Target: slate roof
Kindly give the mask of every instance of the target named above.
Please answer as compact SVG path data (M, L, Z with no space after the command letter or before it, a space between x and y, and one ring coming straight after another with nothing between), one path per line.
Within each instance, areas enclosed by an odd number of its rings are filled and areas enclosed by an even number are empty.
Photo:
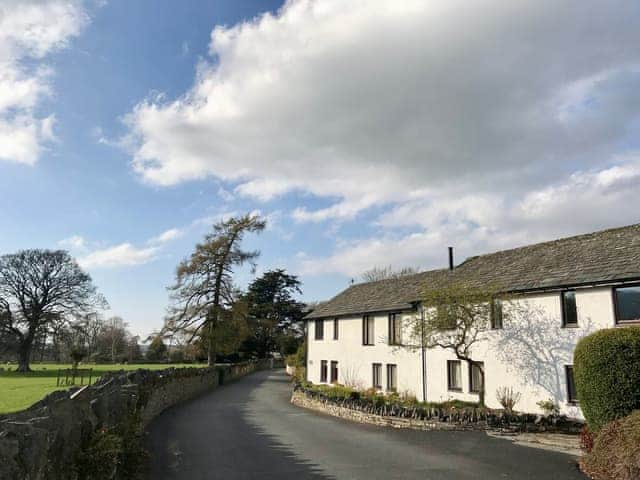
M445 269L428 271L399 278L352 285L327 302L320 305L305 318L309 319L377 312L409 309L419 300L424 289L430 286L440 287L451 281L462 281L474 285L491 285L505 292L519 292L640 279L640 223L629 226L617 228L471 257L451 271Z

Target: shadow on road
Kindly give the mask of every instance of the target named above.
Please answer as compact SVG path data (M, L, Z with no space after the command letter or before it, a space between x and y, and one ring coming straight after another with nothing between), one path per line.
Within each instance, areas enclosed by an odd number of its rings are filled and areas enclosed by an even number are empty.
M296 456L292 449L280 443L271 435L247 420L252 410L249 404L253 392L265 382L288 382L285 376L266 376L262 374L255 374L221 387L196 399L167 410L151 423L145 444L150 454L149 479L189 480L220 479L288 478L321 480L333 478L320 472L317 466Z

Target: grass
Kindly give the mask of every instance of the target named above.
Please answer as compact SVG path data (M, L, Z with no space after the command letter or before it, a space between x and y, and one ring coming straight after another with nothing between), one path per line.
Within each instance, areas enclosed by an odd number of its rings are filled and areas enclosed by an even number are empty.
M71 364L31 364L32 372L27 373L18 373L14 370L18 367L14 364L9 366L0 365L6 371L0 372L0 414L18 411L26 408L42 398L47 394L57 390L64 390L65 387L56 386L58 370L70 368ZM204 365L184 364L83 364L79 368L90 368L94 371L92 381L106 372L124 370L135 370L140 368L156 370L172 367L180 368L185 367L199 367ZM8 368L15 371L7 371Z

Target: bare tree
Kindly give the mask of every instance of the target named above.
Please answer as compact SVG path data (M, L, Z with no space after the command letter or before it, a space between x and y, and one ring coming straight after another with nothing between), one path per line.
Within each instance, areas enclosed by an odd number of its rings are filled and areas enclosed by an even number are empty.
M65 251L35 250L25 250L14 254L0 256L0 330L5 334L12 336L16 340L19 364L18 371L25 372L30 370L30 357L35 337L55 321L73 314L87 313L105 305L104 299L97 293L90 276L82 271L74 259Z
M188 330L192 332L191 340L197 335L206 335L208 343L208 362L211 366L215 361L215 343L216 328L222 320L224 307L233 305L235 301L232 275L236 267L248 263L255 268L255 260L259 255L259 251L243 251L240 246L245 234L262 231L266 225L266 221L259 216L248 214L241 217L231 218L213 225L213 232L207 235L202 243L198 244L189 258L180 263L177 269L175 285L170 288L173 305L169 311L166 328L173 331Z
M398 270L394 270L392 266L391 265L384 267L380 267L376 266L371 269L364 272L361 276L362 281L367 282L377 281L387 279L393 279L418 273L418 270L412 267L404 267Z
M485 398L485 379L483 363L473 359L473 350L482 339L481 334L489 328L491 316L499 314L495 309L498 304L496 289L486 286L479 287L460 282L456 283L450 282L439 288L426 287L422 297L423 309L421 315L415 316L409 320L410 340L404 347L416 349L423 348L441 348L454 353L457 359L465 362L471 367L477 368L480 378L479 403L484 406Z

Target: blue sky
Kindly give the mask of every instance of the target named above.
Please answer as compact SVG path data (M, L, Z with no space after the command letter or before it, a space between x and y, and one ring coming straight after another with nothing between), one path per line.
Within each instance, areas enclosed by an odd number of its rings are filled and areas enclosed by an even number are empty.
M135 333L144 335L161 326L174 269L215 221L229 214L258 211L269 219L269 228L261 236L249 238L246 247L260 249L259 271L281 267L301 276L306 300L327 299L372 266L432 268L446 264L446 246L455 245L459 262L469 255L640 221L634 207L640 180L639 129L640 95L639 8L636 2L616 2L618 9L595 2L518 2L485 1L471 7L464 2L295 0L288 3L263 1L29 1L0 0L0 61L6 75L0 78L0 243L2 254L33 247L69 249L91 274L116 314L125 318ZM245 270L236 279L243 286L252 276Z

